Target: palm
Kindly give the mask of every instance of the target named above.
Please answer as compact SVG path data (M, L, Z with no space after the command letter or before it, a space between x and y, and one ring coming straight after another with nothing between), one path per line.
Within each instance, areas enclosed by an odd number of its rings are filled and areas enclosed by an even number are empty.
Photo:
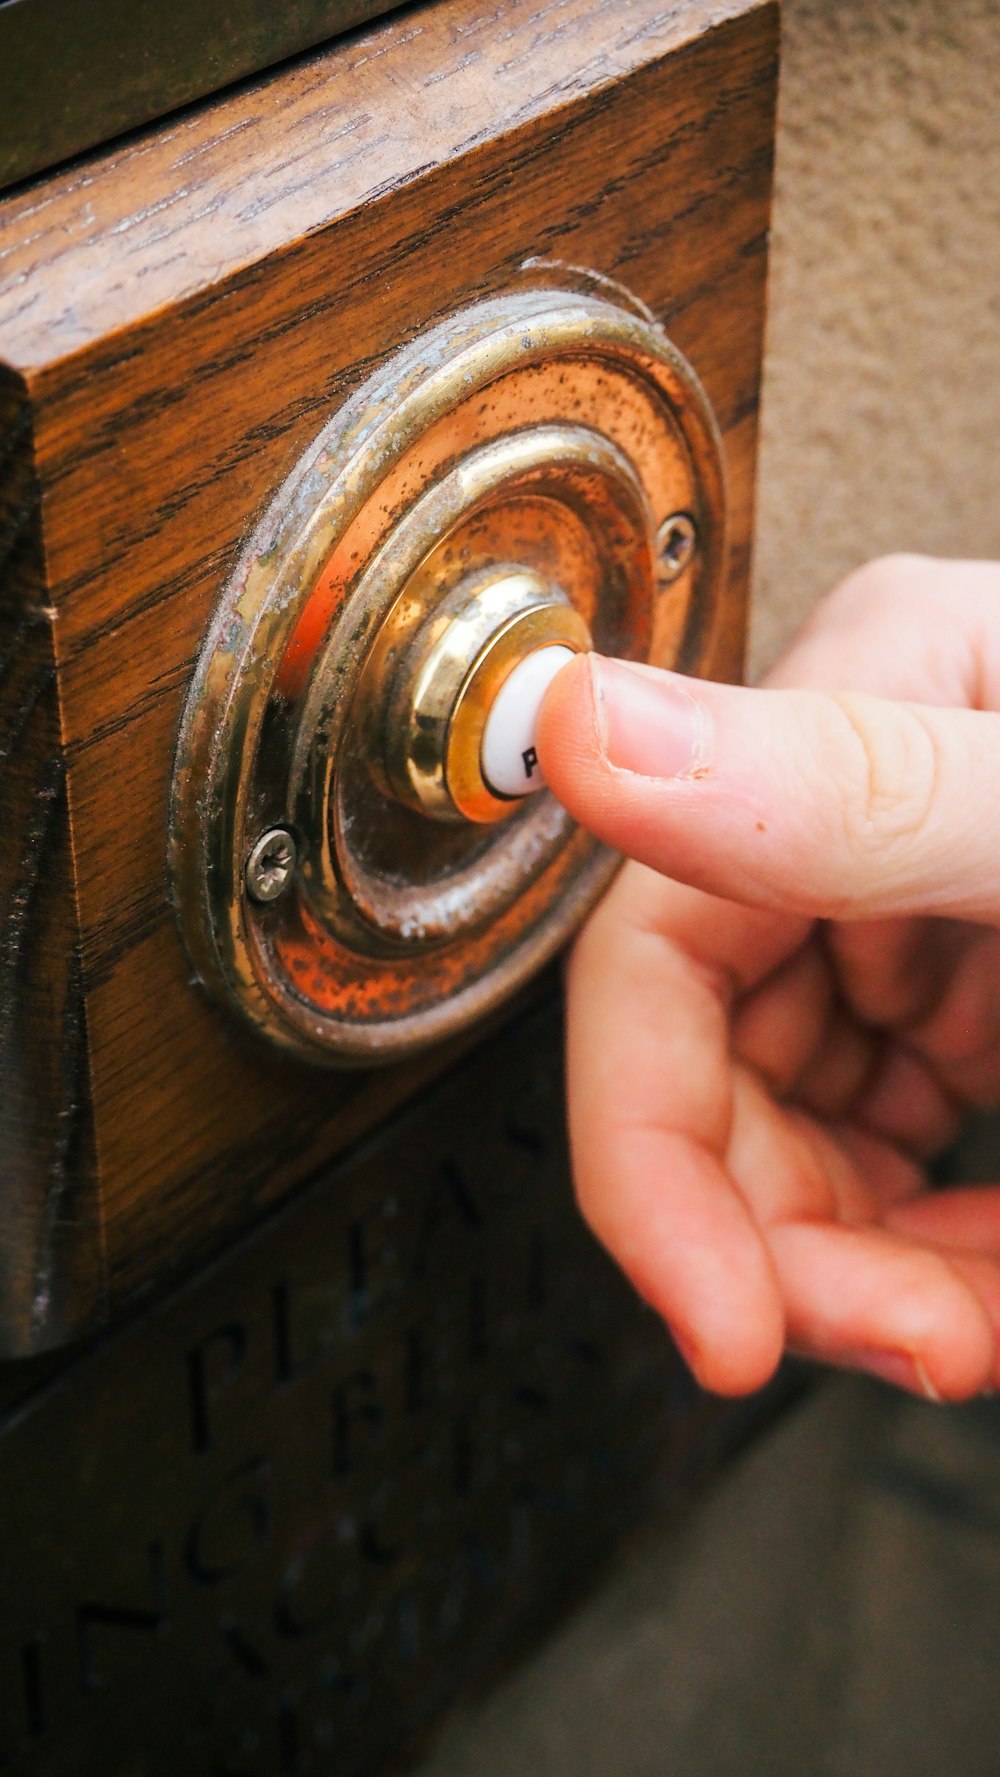
M981 1191L925 1196L925 1162L954 1138L968 1105L1000 1096L1000 940L991 929L931 918L820 924L724 902L630 863L578 944L571 972L571 1105L576 1177L584 1212L646 1296L669 1320L703 1381L733 1391L761 1379L781 1346L870 1368L931 1392L960 1394L995 1381L995 1330L1000 1321L1000 1203Z

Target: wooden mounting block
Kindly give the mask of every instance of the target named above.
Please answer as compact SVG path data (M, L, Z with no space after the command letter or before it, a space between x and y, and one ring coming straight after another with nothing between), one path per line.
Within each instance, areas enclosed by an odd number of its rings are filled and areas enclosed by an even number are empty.
M166 872L166 812L178 718L204 631L247 528L333 410L383 357L464 302L502 290L524 275L571 277L582 266L647 303L703 379L724 437L732 514L729 587L710 665L719 677L739 673L750 547L777 62L777 9L769 0L506 0L440 0L387 21L6 197L0 204L0 750L5 779L0 962L0 1341L10 1355L40 1349L90 1328L222 1243L443 1068L455 1049L378 1072L331 1075L282 1057L232 1025L196 984L173 917Z

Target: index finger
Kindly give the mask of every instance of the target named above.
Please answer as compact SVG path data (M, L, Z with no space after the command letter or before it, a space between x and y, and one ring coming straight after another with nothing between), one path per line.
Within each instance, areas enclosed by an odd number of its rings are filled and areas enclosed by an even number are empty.
M800 944L808 926L720 902L660 878L638 866L627 866L577 942L569 973L569 1110L576 1185L582 1213L646 1300L664 1317L700 1383L721 1394L746 1393L767 1381L781 1357L785 1330L783 1303L771 1257L750 1210L723 1165L733 1105L728 1012L732 994L755 984Z

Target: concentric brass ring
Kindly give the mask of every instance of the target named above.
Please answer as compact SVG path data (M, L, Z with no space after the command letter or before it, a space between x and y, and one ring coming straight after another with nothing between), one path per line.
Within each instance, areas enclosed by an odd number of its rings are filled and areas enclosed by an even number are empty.
M509 816L515 804L491 791L483 776L480 756L486 719L495 697L514 666L532 650L556 641L578 652L590 648L589 630L579 613L564 595L531 569L498 565L461 580L449 595L430 604L426 619L400 660L390 616L361 685L360 700L372 706L368 718L372 741L372 770L399 799L437 820L489 822Z
M590 633L580 613L564 601L555 599L512 616L504 627L492 637L476 661L459 692L451 716L446 746L446 778L450 796L460 814L473 821L489 822L508 817L512 811L511 799L498 796L485 780L482 765L482 745L486 721L498 693L515 666L537 649L559 643L579 653L590 649Z
M485 578L523 574L542 587L533 621L545 631L544 609L564 606L556 625L606 652L697 669L725 566L723 476L717 431L697 378L655 325L602 299L539 288L484 302L458 313L397 354L334 416L281 489L234 567L195 672L180 732L171 806L171 862L182 931L201 978L271 1040L311 1060L339 1063L391 1059L456 1031L508 996L558 947L605 885L616 863L575 826L547 793L490 809L473 740L498 681L533 639L496 637L469 659L430 778L420 782L419 750L401 726L412 683L402 666L429 639L437 619ZM252 848L271 829L291 834L299 867L281 897L265 903L248 895L243 871ZM689 513L698 549L679 575L659 574L656 538L666 518Z

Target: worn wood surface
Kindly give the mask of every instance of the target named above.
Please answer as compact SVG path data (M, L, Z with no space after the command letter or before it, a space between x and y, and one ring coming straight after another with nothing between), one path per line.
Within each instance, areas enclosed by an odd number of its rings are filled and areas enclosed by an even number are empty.
M224 1239L445 1064L441 1053L377 1076L330 1076L284 1060L244 1037L193 985L169 905L165 868L165 812L177 721L193 662L217 594L250 523L333 409L383 355L458 304L509 286L535 260L530 276L560 280L582 265L626 285L652 307L703 378L722 428L729 470L733 540L730 592L710 666L719 675L738 672L751 530L777 49L774 5L647 0L439 0L0 203L0 364L9 368L17 473L38 476L33 559L7 599L17 674L48 668L46 737L16 768L5 755L5 801L18 803L26 844L32 809L52 808L44 978L8 965L0 1040L6 1047L41 1003L60 1056L44 1089L54 1112L35 1133L27 1111L4 1107L41 1158L70 1155L79 1215L71 1246L96 1291L103 1261L109 1304L119 1306ZM53 1136L59 1106L79 1105L81 1137ZM4 883L8 948L17 942L17 875ZM34 642L18 626L45 611ZM15 1179L0 1210L25 1196ZM33 1084L18 1103L40 1103Z
M399 0L282 0L227 0L224 6L206 6L202 0L130 0L125 13L117 0L18 0L17 4L0 6L0 69L7 71L0 114L0 184L6 186L242 79L388 11Z
M103 1267L86 1050L86 1007L76 912L66 759L62 743L52 613L45 606L38 477L34 473L30 406L15 378L0 375L0 771L3 787L3 842L0 846L0 1272L0 1302L15 1349L28 1348L52 1325L84 1324L99 1310L103 1292Z

